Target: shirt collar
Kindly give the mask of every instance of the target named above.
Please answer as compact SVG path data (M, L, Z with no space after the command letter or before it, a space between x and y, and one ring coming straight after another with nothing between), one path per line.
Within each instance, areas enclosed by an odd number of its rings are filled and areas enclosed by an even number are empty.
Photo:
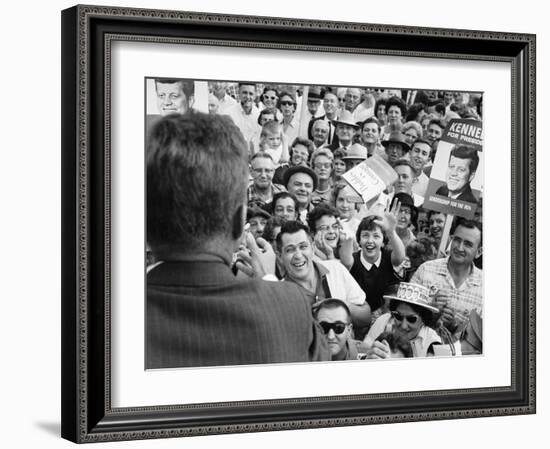
M360 255L360 260L362 264L369 272L374 264L378 269L379 268L381 261L382 255L381 251L377 260L372 264L370 263L365 259L363 254L361 250Z

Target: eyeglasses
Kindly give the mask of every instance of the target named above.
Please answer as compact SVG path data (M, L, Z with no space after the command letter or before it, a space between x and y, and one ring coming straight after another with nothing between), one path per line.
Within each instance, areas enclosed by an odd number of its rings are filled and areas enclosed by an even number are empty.
M275 100L278 98L275 96L270 96L264 95L264 97L263 95L264 99Z
M266 169L256 168L251 170L256 174L257 174L261 175L263 173L270 174L274 173L275 170L273 169Z
M323 321L321 322L319 322L319 323L325 334L329 333L331 329L333 330L335 334L339 335L343 333L345 330L347 326L347 324L342 322L337 322L331 323Z
M336 223L330 226L328 225L322 225L317 227L317 230L323 231L323 232L327 231L331 229L335 231L339 231L341 229L341 225L338 223Z
M320 168L318 169L327 168L331 168L332 166L332 164L330 163L315 163L314 166L314 168Z
M283 106L291 106L292 104L292 106L296 103L289 101L282 101L278 103Z
M417 321L419 317L415 315L408 315L406 316L396 311L393 311L392 314L393 318L401 323L405 318L409 324L415 324Z

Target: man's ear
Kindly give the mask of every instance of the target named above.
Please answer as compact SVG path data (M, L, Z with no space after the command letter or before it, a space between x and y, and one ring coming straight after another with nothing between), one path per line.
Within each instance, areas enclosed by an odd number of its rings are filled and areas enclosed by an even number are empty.
M476 172L475 171L470 174L468 182L470 183L473 179L475 176Z
M478 247L476 254L475 259L478 259L482 254L482 247L480 247L482 246Z
M232 224L232 238L235 240L240 240L244 231L244 227L246 219L247 205L243 204L237 208L233 217Z

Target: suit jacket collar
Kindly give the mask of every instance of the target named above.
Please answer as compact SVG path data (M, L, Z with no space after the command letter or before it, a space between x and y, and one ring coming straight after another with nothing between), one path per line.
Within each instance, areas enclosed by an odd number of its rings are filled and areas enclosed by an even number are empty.
M177 261L164 261L153 268L147 275L147 282L151 284L174 285L190 285L194 286L201 285L225 285L236 280L230 268L225 262L222 257L214 254L198 253L179 258Z

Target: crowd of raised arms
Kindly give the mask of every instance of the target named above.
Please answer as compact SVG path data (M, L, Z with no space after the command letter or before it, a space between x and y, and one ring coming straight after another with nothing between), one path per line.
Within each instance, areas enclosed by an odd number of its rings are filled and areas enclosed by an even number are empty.
M208 82L208 104L200 105L193 80L157 79L155 85L159 114L148 116L147 177L148 308L147 367L195 366L233 364L463 355L482 353L482 197L473 197L477 204L474 220L455 217L446 233L447 215L422 207L438 143L450 119L482 120L482 96L476 93L422 90L216 82ZM191 274L188 264L178 274L193 285L194 290L174 290L173 295L185 303L192 295L196 310L167 303L166 290L176 271L168 273L167 265L194 261L206 270L215 265L203 262L214 253L232 273L230 279L216 274L216 282L225 279L219 294L231 298L236 284L246 291L228 310L212 299L213 285L201 283L205 274ZM367 203L343 176L346 172L371 158L389 165L396 173L396 181ZM270 319L297 321L302 314L289 306L270 309L280 291L291 284L299 288L286 291L283 296L304 296L309 312L301 320L312 329L302 336L300 328L271 327L242 303L249 301L263 307ZM463 162L464 174L456 177L456 195L468 188L479 161L466 148L453 154ZM296 339L305 339L306 356L296 355ZM205 342L208 331L219 338Z

